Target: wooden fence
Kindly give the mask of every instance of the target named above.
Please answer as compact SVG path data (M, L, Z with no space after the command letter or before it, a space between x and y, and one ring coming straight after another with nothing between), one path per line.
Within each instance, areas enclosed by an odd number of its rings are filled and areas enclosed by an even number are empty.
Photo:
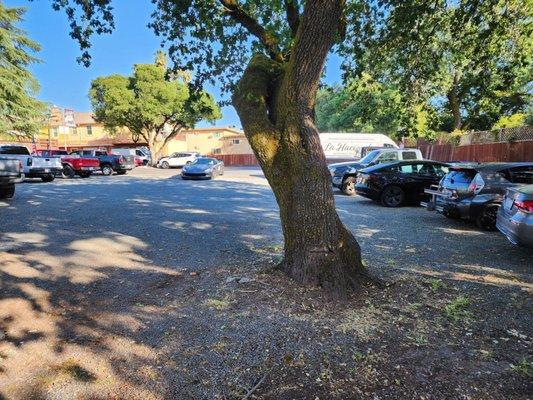
M227 155L213 154L209 157L213 157L223 161L226 166L255 166L259 165L255 155L251 154L237 154Z
M461 146L455 146L447 144L441 145L421 145L419 146L424 158L440 161L445 161L449 162L454 161L494 162L512 162L533 161L533 141L518 141L516 142L503 142L483 144L476 144Z

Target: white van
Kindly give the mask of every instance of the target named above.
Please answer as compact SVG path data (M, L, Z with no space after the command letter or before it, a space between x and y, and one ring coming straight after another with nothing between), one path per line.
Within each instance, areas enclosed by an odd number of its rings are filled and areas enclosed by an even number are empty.
M135 156L141 159L143 165L147 165L150 161L151 157L149 151L148 151L144 148L140 147L142 148L114 148L111 153L124 156Z
M384 134L352 133L320 133L319 136L325 155L327 159L359 159L363 157L362 150L364 148L388 148L397 149L398 147L394 141Z

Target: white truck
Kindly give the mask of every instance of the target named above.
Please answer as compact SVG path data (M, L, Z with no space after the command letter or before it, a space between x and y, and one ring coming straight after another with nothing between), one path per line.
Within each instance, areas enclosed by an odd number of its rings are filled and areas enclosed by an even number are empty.
M4 199L13 197L15 190L15 183L20 182L23 178L21 163L18 159L9 158L9 157L0 156L0 199Z
M373 148L386 148L397 149L398 147L392 139L383 134L371 133L320 133L319 136L323 150L327 159L331 160L335 159L354 160L360 159L365 156L364 149Z
M18 145L2 145L0 148L0 156L12 159L16 159L21 162L25 178L39 178L44 182L50 182L54 180L56 176L61 175L63 168L60 158L52 157L40 157L31 155L27 147Z

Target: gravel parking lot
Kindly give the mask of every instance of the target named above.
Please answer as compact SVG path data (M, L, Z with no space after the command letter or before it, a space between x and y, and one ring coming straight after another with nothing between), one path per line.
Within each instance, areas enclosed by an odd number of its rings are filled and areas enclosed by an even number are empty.
M420 208L386 209L367 199L336 195L338 214L359 240L370 271L391 283L387 289L370 288L341 305L333 303L317 289L297 287L271 268L281 256L282 239L276 202L259 168L226 168L226 174L213 181L181 181L177 171L141 167L126 176L94 176L89 179L57 180L53 183L29 182L18 185L15 198L0 205L0 399L156 399L243 398L254 386L249 398L475 398L526 398L531 389L531 305L533 252L511 246L501 234L481 232L466 222L453 221Z

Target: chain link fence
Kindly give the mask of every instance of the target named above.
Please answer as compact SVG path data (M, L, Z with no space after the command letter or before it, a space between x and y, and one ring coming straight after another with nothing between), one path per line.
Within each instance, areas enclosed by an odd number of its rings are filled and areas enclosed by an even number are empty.
M526 125L514 128L509 128L490 131L481 131L469 132L461 136L459 145L478 144L500 142L505 142L524 141L533 140L533 126Z

